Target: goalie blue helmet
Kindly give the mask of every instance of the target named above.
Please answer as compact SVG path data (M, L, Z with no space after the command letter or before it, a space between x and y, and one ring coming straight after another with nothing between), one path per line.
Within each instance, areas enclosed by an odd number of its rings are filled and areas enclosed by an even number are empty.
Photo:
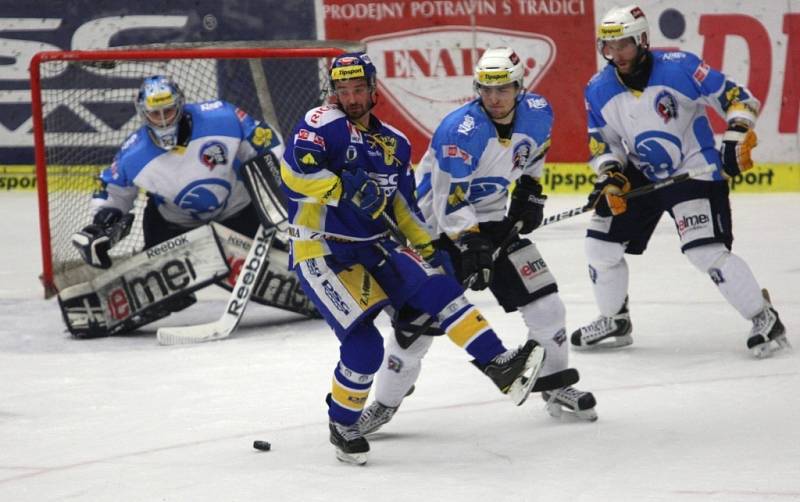
M152 139L159 147L168 150L177 145L178 124L182 115L185 98L183 93L178 85L168 77L159 75L146 78L141 85L136 101L137 110L151 134Z
M331 92L335 92L335 84L340 81L358 78L362 78L366 79L371 91L375 91L377 73L376 68L370 59L368 55L361 52L343 54L334 58L329 71L330 87Z

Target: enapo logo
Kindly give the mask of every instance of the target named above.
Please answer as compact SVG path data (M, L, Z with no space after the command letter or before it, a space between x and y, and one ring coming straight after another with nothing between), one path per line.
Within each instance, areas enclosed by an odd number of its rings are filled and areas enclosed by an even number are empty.
M427 134L431 135L443 117L458 106L474 98L472 86L474 68L481 54L489 47L510 46L519 54L525 55L524 60L526 89L532 90L545 74L555 59L556 51L555 43L547 36L522 32L479 27L474 30L467 26L444 26L438 27L397 32L364 39L369 54L378 70L380 90L396 109Z

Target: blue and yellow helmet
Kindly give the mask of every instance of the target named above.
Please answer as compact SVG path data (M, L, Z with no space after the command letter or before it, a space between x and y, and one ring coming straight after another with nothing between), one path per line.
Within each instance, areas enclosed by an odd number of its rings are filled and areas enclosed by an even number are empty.
M136 101L137 111L152 134L152 138L157 145L165 149L171 149L177 145L178 125L183 112L183 107L185 100L184 94L178 85L168 77L159 75L146 78L141 85Z
M376 68L366 53L360 52L342 54L334 58L331 64L329 72L329 88L331 92L335 91L335 84L339 81L360 78L366 79L368 84L373 91L376 85L376 77L377 73Z

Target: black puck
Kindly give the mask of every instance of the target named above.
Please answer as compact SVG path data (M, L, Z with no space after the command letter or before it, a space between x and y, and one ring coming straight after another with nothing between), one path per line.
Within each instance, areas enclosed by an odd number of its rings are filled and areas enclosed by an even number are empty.
M269 442L260 440L256 440L253 444L253 448L263 451L270 451L271 449L271 445Z

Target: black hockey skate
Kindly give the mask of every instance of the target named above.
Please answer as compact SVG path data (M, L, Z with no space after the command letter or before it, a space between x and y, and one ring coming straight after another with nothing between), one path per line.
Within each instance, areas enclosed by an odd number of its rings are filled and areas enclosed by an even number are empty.
M753 325L747 343L748 348L755 358L763 358L770 357L772 353L784 348L792 348L786 336L786 330L780 319L776 310L772 307L768 291L763 288L762 292L766 305L762 311L752 318Z
M367 462L367 454L370 450L368 442L363 436L357 424L345 425L329 420L330 438L330 442L335 446L337 459L343 462L361 466Z
M589 324L573 332L571 336L571 345L577 350L586 350L600 348L611 348L627 346L632 344L632 326L627 306L628 302L627 296L619 313L609 317L601 316Z
M495 384L503 393L508 395L517 406L524 403L535 383L545 357L544 349L532 340L528 340L523 346L514 350L509 350L497 356L486 365L482 366L475 361L472 362L485 374L490 377Z
M582 420L591 421L596 421L598 417L595 410L596 400L591 392L580 391L571 386L567 386L556 390L542 392L542 397L546 402L546 409L551 416L558 418L566 413L574 416Z

